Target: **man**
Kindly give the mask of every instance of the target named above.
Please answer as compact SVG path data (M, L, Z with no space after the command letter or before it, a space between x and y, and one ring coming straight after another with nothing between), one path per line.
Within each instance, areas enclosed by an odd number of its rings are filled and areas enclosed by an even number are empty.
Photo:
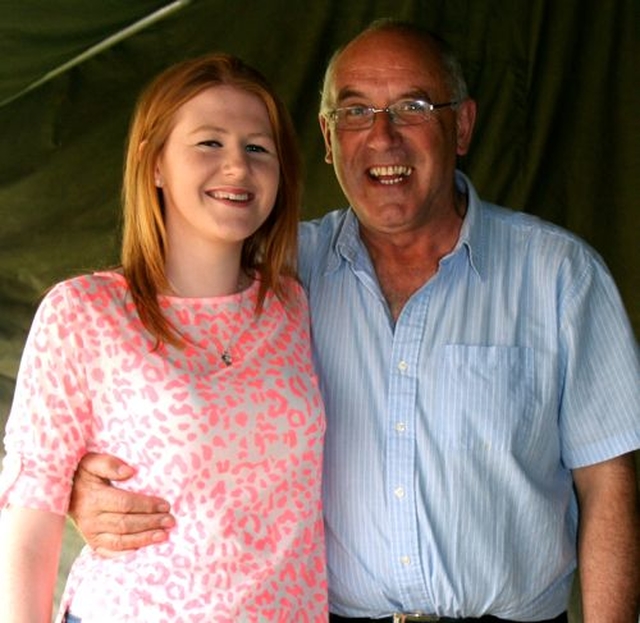
M468 151L477 112L456 62L440 41L408 25L384 22L365 30L333 58L326 73L320 118L327 154L351 207L301 227L300 273L310 298L315 354L328 416L324 492L332 621L383 620L419 620L564 621L574 569L579 564L585 622L636 622L640 601L638 493L633 453L640 445L640 366L634 337L611 277L596 254L569 233L535 219L481 202L469 180L456 170L456 159ZM165 537L163 525L170 526L166 505L106 488L99 479L124 479L131 469L105 457L89 457L78 477L74 516L92 545L112 549L134 548Z

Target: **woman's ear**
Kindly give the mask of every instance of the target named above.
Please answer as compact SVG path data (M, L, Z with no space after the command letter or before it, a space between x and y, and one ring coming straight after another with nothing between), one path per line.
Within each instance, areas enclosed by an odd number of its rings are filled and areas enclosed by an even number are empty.
M157 161L154 170L154 183L157 188L162 188L164 183L158 162ZM138 159L141 159L143 152L149 142L145 140L140 143L137 150Z
M164 183L163 179L158 166L156 166L154 173L154 182L156 187L158 188L162 188Z

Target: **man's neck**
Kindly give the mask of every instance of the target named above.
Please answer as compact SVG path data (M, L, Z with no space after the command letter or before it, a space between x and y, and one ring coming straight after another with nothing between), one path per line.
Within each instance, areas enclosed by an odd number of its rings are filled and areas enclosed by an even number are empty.
M369 253L380 287L389 307L394 322L398 318L402 309L411 296L436 274L441 259L453 250L458 241L462 224L467 207L466 195L459 195L455 211L452 210L450 218L440 220L436 223L432 223L415 230L393 235L386 233L379 234L361 229L361 238Z

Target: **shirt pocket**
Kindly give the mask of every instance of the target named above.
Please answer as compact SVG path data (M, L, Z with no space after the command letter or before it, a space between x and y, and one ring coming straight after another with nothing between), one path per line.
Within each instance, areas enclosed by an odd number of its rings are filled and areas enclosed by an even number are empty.
M430 422L430 427L447 445L465 448L488 449L499 447L515 449L525 443L530 429L534 403L533 396L534 373L533 350L527 347L506 346L447 345L443 347L441 364L437 366L437 377L435 393L435 419Z

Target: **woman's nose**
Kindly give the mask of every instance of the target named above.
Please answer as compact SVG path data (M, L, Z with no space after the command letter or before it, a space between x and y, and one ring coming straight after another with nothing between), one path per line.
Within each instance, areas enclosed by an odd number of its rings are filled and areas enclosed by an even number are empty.
M223 169L226 174L235 175L241 173L245 173L248 167L247 155L243 148L234 148L227 151L223 164Z

